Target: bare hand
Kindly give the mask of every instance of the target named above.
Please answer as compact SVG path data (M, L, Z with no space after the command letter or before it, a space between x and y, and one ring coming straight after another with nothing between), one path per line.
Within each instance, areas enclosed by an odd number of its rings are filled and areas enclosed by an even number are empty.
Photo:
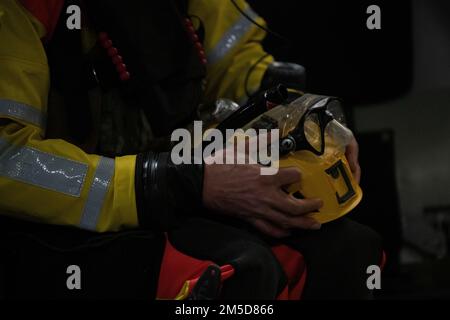
M358 184L360 183L361 174L361 170L358 159L359 149L358 143L357 142L354 136L352 140L349 144L346 149L346 153L345 154L349 164L350 168L351 171L354 177Z
M268 176L260 175L260 165L241 165L211 164L205 166L203 197L204 205L208 208L220 213L239 217L247 221L263 233L277 238L289 236L289 229L297 228L317 230L322 226L313 219L304 215L316 211L324 204L318 199L297 199L283 191L281 187L300 181L300 172L294 168L288 168L280 169L276 175Z

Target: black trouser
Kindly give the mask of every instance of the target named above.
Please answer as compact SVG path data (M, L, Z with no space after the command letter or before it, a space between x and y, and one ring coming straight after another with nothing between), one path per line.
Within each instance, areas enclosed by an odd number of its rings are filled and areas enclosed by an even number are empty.
M369 265L380 265L382 258L381 238L373 231L367 227L345 218L323 225L320 231L297 231L290 237L280 241L276 241L265 238L239 222L230 225L199 218L186 220L180 228L169 233L169 239L176 248L192 256L202 259L210 259L220 264L230 263L237 269L236 275L224 283L223 298L241 298L268 299L275 298L284 286L286 280L283 275L279 264L270 249L271 245L282 243L287 245L303 254L306 262L307 270L306 284L303 294L303 299L369 299L372 295L366 284L367 277L366 270Z
M145 231L120 232L100 235L71 228L39 225L1 218L0 223L0 293L0 297L15 298L138 298L151 299L155 297L164 241L163 235ZM233 264L237 274L225 282L222 292L222 298L243 299L274 299L285 285L286 281L280 265L270 250L270 245L275 244L273 240L266 239L240 223L235 226L200 218L193 218L186 221L179 227L169 233L170 240L177 249L196 258L212 260L219 264ZM368 228L346 219L324 225L320 231L300 231L282 242L300 251L305 257L307 268L307 279L303 299L342 298L368 298L370 294L366 287L366 269L368 265L379 264L381 259L381 242L378 236ZM66 286L66 268L73 263L79 265L83 273L82 290L68 290Z
M0 217L0 298L15 299L113 299L119 298L151 300L155 298L160 266L164 247L165 239L164 235L141 230L99 234L68 227L53 226L31 223ZM67 286L67 279L71 276L67 272L67 268L72 265L78 265L81 271L81 290L69 290Z

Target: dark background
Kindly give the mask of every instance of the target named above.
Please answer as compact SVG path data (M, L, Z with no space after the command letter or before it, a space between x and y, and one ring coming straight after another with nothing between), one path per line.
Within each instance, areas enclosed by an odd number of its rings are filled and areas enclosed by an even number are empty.
M408 91L412 82L412 53L411 1L326 1L322 0L310 1L254 1L249 2L255 10L266 19L269 27L289 40L287 44L273 36L269 36L265 42L266 48L279 59L300 63L307 68L309 91L324 92L344 98L348 103L359 102L365 103L395 97ZM382 10L382 30L369 30L366 26L366 21L369 16L366 12L368 5L377 4Z
M273 35L267 37L263 45L277 60L295 62L305 66L307 74L307 91L344 98L347 117L360 143L360 160L363 171L362 186L365 196L360 206L350 215L355 219L370 225L383 235L388 260L381 291L377 294L381 298L450 298L449 232L450 176L448 168L450 157L450 131L443 128L450 118L450 57L445 54L450 52L450 5L444 1L331 1L320 0L310 1L262 1L250 0L250 4L266 21L270 29L288 39L288 43ZM369 30L366 26L367 6L377 4L381 9L381 30Z

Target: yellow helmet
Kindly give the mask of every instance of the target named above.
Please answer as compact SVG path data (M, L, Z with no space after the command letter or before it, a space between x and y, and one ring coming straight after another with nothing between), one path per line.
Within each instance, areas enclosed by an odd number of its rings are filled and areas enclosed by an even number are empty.
M356 207L362 198L362 190L354 179L345 156L345 148L352 137L352 132L335 119L333 115L329 110L335 108L340 102L337 98L308 94L304 95L287 105L280 105L266 112L247 124L244 128L267 129L273 129L275 124L280 130L280 159L278 164L279 168L288 167L298 167L302 175L301 181L287 187L286 191L298 198L320 198L325 203L318 213L312 213L311 217L322 223L330 222L346 214ZM270 122L271 128L266 127Z

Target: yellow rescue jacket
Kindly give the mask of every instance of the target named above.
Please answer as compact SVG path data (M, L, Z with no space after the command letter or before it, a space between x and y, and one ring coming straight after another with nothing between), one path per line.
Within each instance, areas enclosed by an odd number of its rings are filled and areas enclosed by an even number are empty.
M50 16L44 11L58 0L1 0L0 5L0 214L51 224L66 225L102 232L137 227L138 223L134 187L135 155L112 158L86 153L77 146L60 139L45 139L47 103L50 85L49 68L42 40L51 37L53 24L42 18ZM253 66L265 53L259 43L266 33L249 21L228 1L190 0L188 12L201 18L206 29L204 45L208 59L205 99L227 98L237 101L245 99L247 91L252 92L257 90L267 66L273 59L268 54L259 64ZM265 22L253 13L244 0L235 2L261 25ZM251 67L251 72L246 80Z

